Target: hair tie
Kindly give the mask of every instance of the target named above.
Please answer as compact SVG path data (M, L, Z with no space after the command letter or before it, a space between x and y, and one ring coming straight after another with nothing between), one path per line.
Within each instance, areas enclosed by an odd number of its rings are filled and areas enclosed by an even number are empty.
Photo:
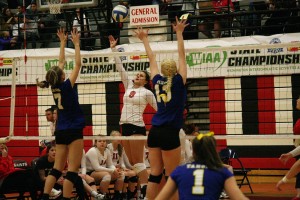
M204 137L207 137L214 136L214 132L209 132L207 133L200 133L197 135L197 139L200 140Z

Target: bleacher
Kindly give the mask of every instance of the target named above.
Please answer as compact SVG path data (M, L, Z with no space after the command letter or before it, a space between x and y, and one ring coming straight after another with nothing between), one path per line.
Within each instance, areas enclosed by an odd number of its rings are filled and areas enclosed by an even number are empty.
M176 15L179 17L185 13L191 13L189 20L191 26L187 28L184 34L185 39L208 39L205 35L199 31L198 27L204 20L209 19L213 20L222 18L221 37L236 37L254 35L266 35L283 33L300 32L299 7L298 0L292 1L290 4L280 3L281 7L274 10L269 10L269 5L265 1L233 0L234 10L228 7L223 8L221 12L215 13L211 12L208 7L198 7L203 4L198 5L198 1L193 0L188 2L194 7L182 7L190 9L182 10L181 8L184 4L174 3L165 4L160 1L160 8L161 12L160 17L161 22L159 26L155 26L156 30L149 35L156 36L156 41L176 41L176 37L171 28L171 23ZM81 37L84 42L83 49L90 50L96 50L108 47L107 35L111 34L120 38L120 45L136 41L131 37L132 31L136 28L129 25L129 19L123 23L114 23L111 17L111 12L114 6L118 5L120 1L112 0L107 0L103 1L99 1L97 6L80 8L88 20L88 29L86 34L88 37ZM52 23L46 22L45 30L39 33L40 35L38 42L37 48L41 48L44 42L49 42L48 47L58 47L58 41L55 35L55 31L59 26L63 26L69 33L72 28L73 21L76 15L75 9L64 9L60 15L47 14ZM17 13L16 8L11 8L12 12ZM26 47L31 49L30 40L26 40L30 44ZM67 45L71 48L71 42ZM1 30L3 31L3 21ZM24 48L23 44L20 48ZM19 42L23 42L21 39Z

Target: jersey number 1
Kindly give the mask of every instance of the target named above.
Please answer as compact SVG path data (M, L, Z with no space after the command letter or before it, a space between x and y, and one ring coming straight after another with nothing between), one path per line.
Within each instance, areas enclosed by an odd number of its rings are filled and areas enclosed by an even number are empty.
M199 195L204 194L204 188L203 184L204 174L204 170L202 169L198 169L193 172L194 178L194 186L192 188L192 194Z

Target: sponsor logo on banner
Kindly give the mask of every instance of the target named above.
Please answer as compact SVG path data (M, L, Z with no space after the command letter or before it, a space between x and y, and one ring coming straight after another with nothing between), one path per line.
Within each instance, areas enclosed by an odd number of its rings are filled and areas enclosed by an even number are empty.
M125 49L122 47L121 47L116 50L119 52L125 52ZM125 56L120 56L121 61L127 60L127 57Z
M146 55L134 55L130 56L130 59L133 60L138 60L148 58L148 56Z
M0 58L0 77L10 77L12 73L12 58ZM16 68L16 72L18 69L19 68ZM1 79L0 81L1 83Z
M276 53L274 54L278 53L283 52L283 48L268 48L268 53ZM281 43L280 39L278 38L273 38L270 42L270 44L277 44Z
M222 66L225 62L227 59L227 51L217 51L213 52L195 52L187 54L186 59L187 63L190 68L196 66L200 66L204 64L210 64L215 67L217 68L213 70L216 70Z
M4 58L3 61L3 65L8 65L12 66L12 59L10 58Z
M298 52L300 49L300 47L289 47L288 46L287 51L292 52Z

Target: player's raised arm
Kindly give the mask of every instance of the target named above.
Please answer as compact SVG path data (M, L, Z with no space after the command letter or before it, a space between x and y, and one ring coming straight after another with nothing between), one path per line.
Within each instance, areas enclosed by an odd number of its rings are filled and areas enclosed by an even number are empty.
M183 38L183 34L182 34L186 26L188 26L188 24L186 24L186 20L181 20L180 22L176 16L176 24L172 24L173 28L173 29L176 33L178 46L178 58L179 56L178 62L179 66L178 71L178 73L182 76L184 84L186 83L187 73L187 69L185 55L184 43Z
M59 28L57 32L57 36L59 37L60 41L60 48L59 61L59 65L58 65L63 71L65 64L65 48L68 36L67 37L67 33L65 33L63 28Z
M124 68L123 67L122 61L121 60L119 56L114 56L115 64L116 64L116 68L120 74L121 75L121 79L123 83L125 88L127 88L129 83L127 82L129 82L128 75ZM116 48L117 43L118 39L116 39L111 35L109 35L110 49L111 47L112 52L118 52Z
M156 60L156 56L153 52L150 46L148 38L148 33L149 29L145 30L141 27L137 27L139 28L135 31L134 32L136 33L136 37L137 37L143 42L148 58L149 58L150 66L151 79L157 74L159 74L158 66Z
M81 62L80 45L80 35L77 30L78 29L73 29L73 31L71 33L72 38L71 39L74 45L75 49L75 66L69 78L71 82L71 83L73 87L75 83L79 73L81 66Z

